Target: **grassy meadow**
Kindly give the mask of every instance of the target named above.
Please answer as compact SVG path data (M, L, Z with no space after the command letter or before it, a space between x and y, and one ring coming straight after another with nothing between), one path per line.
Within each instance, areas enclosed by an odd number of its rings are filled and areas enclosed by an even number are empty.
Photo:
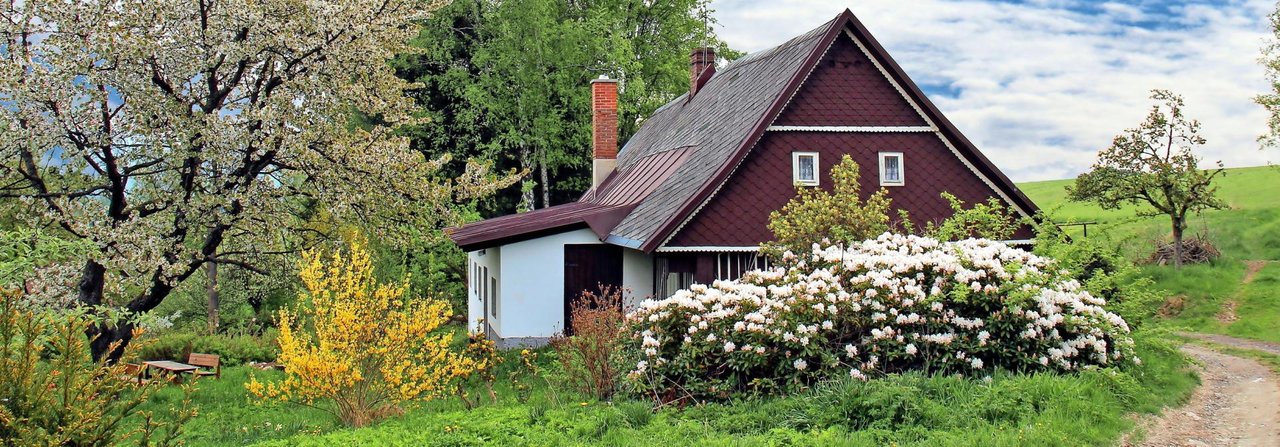
M526 400L504 379L495 388L499 399L469 410L454 396L445 396L371 427L346 429L324 411L295 405L263 404L253 401L242 388L251 373L261 378L281 374L239 366L225 369L223 379L198 379L191 399L201 413L184 427L182 439L192 447L237 445L288 446L373 445L412 446L610 445L615 446L682 445L765 446L793 445L1008 446L1035 445L1055 446L1106 445L1133 427L1132 413L1153 413L1184 398L1198 383L1165 335L1149 334L1138 339L1143 365L1122 369L1104 369L1072 374L996 374L989 382L949 376L897 375L868 382L841 379L794 395L652 410L651 402L620 397L608 402L593 401L566 389L556 371L553 351L539 350L544 377L526 381L533 387ZM162 411L182 400L181 388L169 386L147 405L146 410ZM518 354L510 353L497 375L504 378L518 361Z
M1206 264L1186 266L1179 272L1168 266L1149 265L1142 267L1170 297L1161 310L1167 324L1175 328L1270 341L1280 343L1280 168L1269 166L1228 169L1218 181L1220 197L1228 204L1228 209L1207 211L1190 219L1189 233L1203 234L1222 252L1222 258ZM1171 240L1170 224L1166 216L1135 218L1135 209L1103 210L1092 204L1067 201L1065 189L1071 179L1020 184L1023 191L1057 222L1098 222L1089 226L1089 238L1100 238L1121 248L1131 259L1142 260L1151 252L1156 241ZM1081 227L1069 227L1067 231L1075 237L1084 237ZM1245 285L1246 271L1252 280Z

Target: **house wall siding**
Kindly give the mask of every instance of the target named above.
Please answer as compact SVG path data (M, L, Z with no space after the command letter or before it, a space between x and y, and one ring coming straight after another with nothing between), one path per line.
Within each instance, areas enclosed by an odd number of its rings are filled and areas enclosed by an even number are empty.
M893 209L906 209L917 227L949 217L952 212L940 193L949 192L968 203L975 203L997 195L992 189L975 177L949 150L934 133L853 133L773 132L768 134L719 193L669 242L668 246L745 246L771 240L772 235L767 228L769 214L785 205L796 193L792 184L791 151L810 151L819 153L822 188L831 190L830 170L845 154L850 155L860 168L860 185L865 197L879 189L878 152L903 152L905 185L887 188ZM1014 239L1030 238L1030 228L1023 228Z
M671 246L745 246L771 240L772 236L767 228L768 216L795 196L792 175L792 152L819 152L820 187L831 190L830 168L848 154L860 166L860 183L864 197L879 189L879 152L902 152L905 185L888 187L893 209L906 209L917 227L951 216L950 208L940 194L946 191L971 204L999 195L973 173L945 144L942 136L935 132L854 132L773 131L766 133L722 188L666 245ZM774 124L793 126L920 126L928 124L847 36L840 36ZM1014 239L1030 239L1031 229L1021 228Z
M501 282L501 247L490 248L490 249L468 252L469 265L468 278L468 326L473 330L482 331L481 320L486 317L480 286L477 280L488 281L488 278L477 278L476 266L487 268L489 277L496 278ZM488 320L491 328L497 328L501 319L489 316Z
M471 263L489 267L491 277L497 278L499 284L494 294L500 302L498 316L490 319L492 331L502 347L535 346L545 344L550 337L564 329L564 246L570 244L600 244L598 237L588 229L581 229L486 249L467 253ZM627 303L632 305L652 294L653 274L651 256L637 250L623 248L623 286L633 292ZM482 299L469 285L468 317L474 330L479 327L477 321L485 315Z
M842 33L836 39L800 89L775 121L774 125L843 126L922 126L928 124L882 74L870 59L865 56L848 35Z
M533 345L564 329L564 244L600 244L598 237L588 229L581 229L501 246L502 275L500 289L502 293L499 320L503 322L498 333L501 338L529 339Z
M629 309L635 307L640 301L652 297L654 280L653 257L638 250L623 248L623 287L630 292L623 305Z

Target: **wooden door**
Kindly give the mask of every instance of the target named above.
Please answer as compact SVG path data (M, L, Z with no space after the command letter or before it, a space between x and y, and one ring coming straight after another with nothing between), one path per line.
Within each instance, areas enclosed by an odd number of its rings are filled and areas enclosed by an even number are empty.
M589 245L565 245L564 250L564 308L565 334L572 335L571 309L573 304L581 299L584 292L589 291L597 294L602 286L622 287L622 247L605 244L591 244Z

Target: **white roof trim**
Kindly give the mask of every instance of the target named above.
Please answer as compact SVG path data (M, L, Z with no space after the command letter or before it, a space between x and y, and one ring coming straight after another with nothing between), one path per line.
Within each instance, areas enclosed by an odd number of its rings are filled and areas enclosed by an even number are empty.
M1023 239L1019 240L1010 240L998 241L1007 245L1033 245L1036 241L1033 239Z
M664 246L656 249L655 252L745 252L757 252L760 248L757 246L671 246Z
M767 127L766 131L793 131L826 132L853 133L896 133L919 132L937 132L936 128L929 126L808 126L786 125L776 125Z

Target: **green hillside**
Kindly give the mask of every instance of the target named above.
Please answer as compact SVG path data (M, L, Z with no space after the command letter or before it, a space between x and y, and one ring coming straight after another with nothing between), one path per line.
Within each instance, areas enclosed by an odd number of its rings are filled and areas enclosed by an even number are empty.
M1220 260L1204 265L1189 266L1180 271L1164 266L1143 267L1171 297L1163 310L1170 324L1196 330L1280 342L1280 167L1259 167L1228 169L1218 182L1221 197L1229 204L1229 209L1209 211L1190 219L1189 233L1205 234L1224 255ZM1022 190L1057 222L1098 222L1089 226L1088 238L1100 238L1119 247L1131 258L1140 261L1150 253L1156 241L1170 239L1169 220L1163 217L1135 218L1134 209L1103 210L1092 204L1071 202L1065 199L1065 188L1073 179L1019 184ZM1084 237L1080 227L1070 227L1069 232L1075 237Z

